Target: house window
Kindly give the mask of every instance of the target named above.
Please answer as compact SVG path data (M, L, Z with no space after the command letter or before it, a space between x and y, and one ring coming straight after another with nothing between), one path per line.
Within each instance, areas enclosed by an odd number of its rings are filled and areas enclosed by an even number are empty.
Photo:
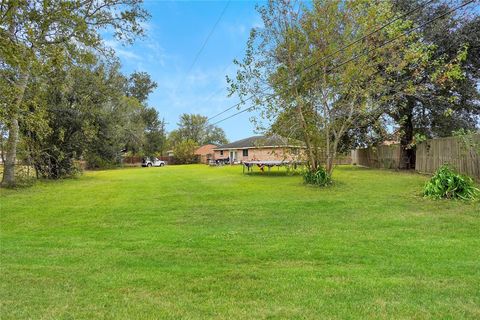
M243 155L244 157L248 157L248 149L243 149Z
M220 150L220 155L223 156L223 150Z

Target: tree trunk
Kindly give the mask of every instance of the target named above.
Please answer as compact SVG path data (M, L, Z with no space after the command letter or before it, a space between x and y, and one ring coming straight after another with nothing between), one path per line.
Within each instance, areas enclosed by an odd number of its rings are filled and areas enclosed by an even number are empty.
M329 127L327 124L325 131L326 150L325 153L326 158L325 161L325 168L328 174L329 172L329 174L333 171L333 167L331 159L332 149L331 151L330 131Z
M16 118L9 121L11 122L8 128L8 137L6 145L6 155L4 165L2 185L6 187L11 187L15 186L15 172L16 150L19 133L19 128L18 121Z
M330 156L327 157L326 166L326 172L330 175L332 174L334 166L334 157Z
M14 102L10 116L8 127L8 136L5 153L6 153L5 158L4 168L2 182L2 186L9 187L15 186L15 166L17 150L17 146L19 137L19 125L18 120L19 110L23 100L25 91L29 78L29 74L25 72L20 75L18 85L18 93L17 97Z
M339 142L342 137L349 127L354 111L355 104L351 102L349 112L347 118L343 121L341 126L339 130L335 132L335 128L332 128L332 132L334 137L334 141L330 142L330 130L327 130L327 150L328 154L326 172L331 176L333 172L335 165L335 160L337 155ZM333 148L331 148L331 143L333 143Z
M5 132L3 127L2 125L0 132L0 157L2 164L5 162L4 151L4 140L3 142L4 132Z
M410 144L413 142L414 131L413 118L413 109L415 101L413 99L409 99L408 102L407 111L404 115L405 117L402 124L401 128L402 134L400 140L400 150L399 169L415 169L415 151Z
M336 136L333 142L333 148L328 148L330 149L329 153L330 152L327 159L327 164L326 169L327 173L331 176L333 172L335 165L335 158L336 160L338 146L339 140L338 136Z
M304 117L302 108L299 102L297 106L297 111L299 115L303 131L308 154L310 162L310 169L314 171L317 169L317 162L314 153L312 149L312 143L311 143L307 124Z
M330 150L330 152L328 156L327 155L326 168L327 173L331 176L333 172L336 156L337 143L335 143L334 150Z

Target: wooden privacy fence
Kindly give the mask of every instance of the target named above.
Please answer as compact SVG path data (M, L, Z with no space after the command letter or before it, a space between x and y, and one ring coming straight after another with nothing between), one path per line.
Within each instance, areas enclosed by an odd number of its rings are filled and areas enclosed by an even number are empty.
M391 145L383 145L361 149L352 150L352 164L375 168L380 168L391 169L398 168L399 164L400 154L400 146L397 144L393 144Z
M140 156L125 156L123 159L123 164L129 165L133 165L138 164L142 162L142 157Z
M349 165L353 162L352 161L351 155L347 154L338 154L336 158L334 163L336 164L334 165Z
M460 173L470 176L480 181L480 158L479 154L480 142L480 133L474 135L459 137L451 137L430 139L416 145L416 157L415 170L419 172L431 174L444 164L450 164ZM395 169L399 167L400 151L400 147L397 143L392 145L384 145L362 149L352 150L352 164L375 168Z
M450 137L433 139L427 140L417 145L416 152L416 160L415 169L420 172L425 173L434 173L438 168L444 164L450 164L460 173L468 175L480 181L480 157L479 153L480 141L480 133L474 135L459 137Z
M343 152L341 153L337 153L337 154L334 160L334 165L351 165L352 163L352 156L351 152ZM322 151L318 157L319 158L317 158L320 163L326 163L327 161L327 156L325 151ZM308 160L306 156L306 154L305 154L300 158L304 160L304 161Z

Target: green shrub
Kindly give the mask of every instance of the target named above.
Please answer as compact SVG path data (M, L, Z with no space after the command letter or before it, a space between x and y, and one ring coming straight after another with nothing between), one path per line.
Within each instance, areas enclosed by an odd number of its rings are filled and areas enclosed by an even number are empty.
M332 183L332 181L331 177L323 167L320 167L315 170L308 169L303 173L304 183L319 186L326 186Z
M439 199L444 198L451 199L474 200L478 198L480 190L475 187L475 183L470 177L458 174L448 165L444 165L436 171L434 175L424 186L424 196Z
M86 161L86 168L89 169L109 169L114 168L117 164L112 160L104 158L96 154L89 154L85 157Z

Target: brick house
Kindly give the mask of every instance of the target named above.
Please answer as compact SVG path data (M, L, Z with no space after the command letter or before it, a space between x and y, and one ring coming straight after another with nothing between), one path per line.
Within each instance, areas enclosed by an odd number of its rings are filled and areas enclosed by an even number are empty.
M241 163L244 161L260 160L265 161L269 160L280 161L284 161L301 160L304 154L305 145L301 141L285 138L278 135L272 135L270 136L254 136L227 144L214 148L214 157L215 161L221 161L231 163Z
M201 163L208 164L209 161L214 159L214 150L217 146L218 145L211 144L207 144L200 147L195 150L195 155L197 155L198 156Z

